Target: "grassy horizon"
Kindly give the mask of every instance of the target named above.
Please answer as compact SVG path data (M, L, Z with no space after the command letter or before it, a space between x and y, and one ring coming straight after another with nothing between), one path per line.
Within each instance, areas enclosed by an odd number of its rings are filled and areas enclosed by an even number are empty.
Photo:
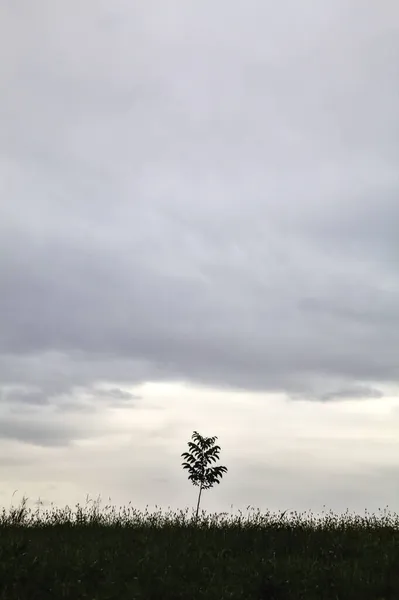
M85 506L33 510L28 508L25 496L20 505L3 510L0 519L0 600L42 600L60 598L99 600L123 599L138 600L239 600L311 600L315 599L332 600L387 600L399 598L399 515L384 509L378 516L365 512L364 516L348 513L338 515L330 511L321 516L297 512L263 513L249 506L246 515L239 511L237 515L201 512L196 522L193 508L175 512L138 510L130 504L126 507L105 506L101 511L99 501L86 500Z

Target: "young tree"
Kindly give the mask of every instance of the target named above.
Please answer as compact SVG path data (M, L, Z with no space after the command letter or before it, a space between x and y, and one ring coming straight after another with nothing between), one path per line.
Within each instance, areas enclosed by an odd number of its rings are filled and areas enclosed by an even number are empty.
M189 471L188 479L192 481L193 485L199 486L199 492L196 513L196 521L198 516L202 490L212 488L215 483L219 484L223 475L228 469L224 466L209 466L212 462L216 462L219 458L221 447L215 444L216 436L207 438L201 436L198 432L194 431L192 437L192 441L188 441L189 452L184 452L181 456L186 460L182 464L183 468Z

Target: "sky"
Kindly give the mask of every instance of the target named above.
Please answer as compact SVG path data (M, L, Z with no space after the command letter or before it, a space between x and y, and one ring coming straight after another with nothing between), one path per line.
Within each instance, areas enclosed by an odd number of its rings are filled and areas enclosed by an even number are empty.
M234 511L252 506L264 510L375 512L386 506L396 512L399 487L399 167L399 4L394 0L189 0L0 0L0 469L0 504L7 507L25 495L46 505L71 506L99 496L115 505L185 508L196 504L196 492L180 465L193 430L219 439L222 464L229 468L221 484L203 495L203 508L208 511Z

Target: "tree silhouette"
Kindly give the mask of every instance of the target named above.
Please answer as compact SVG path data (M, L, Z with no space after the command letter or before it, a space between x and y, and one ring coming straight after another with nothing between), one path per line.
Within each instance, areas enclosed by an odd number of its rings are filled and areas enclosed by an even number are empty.
M193 431L192 440L188 442L189 452L184 452L181 456L186 460L182 464L183 468L189 471L188 479L192 481L193 485L200 487L199 492L196 513L196 520L198 519L198 515L202 491L203 490L212 488L215 483L219 484L221 479L228 469L224 466L208 466L219 459L220 446L216 445L217 436L207 438L201 436L197 431Z

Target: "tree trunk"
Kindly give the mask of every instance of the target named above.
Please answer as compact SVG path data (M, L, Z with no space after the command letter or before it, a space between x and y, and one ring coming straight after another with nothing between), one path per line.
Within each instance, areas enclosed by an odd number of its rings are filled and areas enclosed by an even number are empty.
M200 504L202 489L202 483L201 481L200 487L198 499L196 513L196 523L198 519L198 516Z

